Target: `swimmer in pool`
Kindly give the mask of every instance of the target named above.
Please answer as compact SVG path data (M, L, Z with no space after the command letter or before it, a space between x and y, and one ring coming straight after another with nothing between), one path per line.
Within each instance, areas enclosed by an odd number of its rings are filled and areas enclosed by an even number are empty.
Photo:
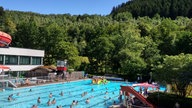
M37 106L35 105L33 105L32 108L37 108Z
M21 95L19 94L21 93L17 93L17 96Z
M61 104L60 106L55 107L57 108L62 108Z
M86 102L88 105L90 102L90 101L87 97Z
M13 95L14 94L12 94L8 96L10 96L12 99Z
M105 94L108 94L108 91L106 91Z
M37 103L41 103L40 97L38 97Z
M52 104L56 104L56 102L55 97L51 102Z
M76 105L78 105L78 101L76 101Z
M60 95L63 96L63 92L61 91Z
M49 98L52 98L52 93L50 93L49 96Z
M114 100L113 105L116 105L116 101L115 102Z
M11 96L9 96L8 99L8 101L12 101L13 100Z
M71 105L73 106L77 104L76 103L74 99Z
M50 98L47 103L48 106L52 105L51 104Z

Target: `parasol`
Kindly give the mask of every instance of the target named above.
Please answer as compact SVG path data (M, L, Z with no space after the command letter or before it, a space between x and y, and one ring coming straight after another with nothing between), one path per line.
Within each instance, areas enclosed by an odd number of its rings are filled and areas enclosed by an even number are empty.
M146 83L140 83L134 84L131 86L135 87L135 86L148 88L149 87L153 88L157 88L159 87L153 84L151 84L144 82Z
M10 67L2 65L0 65L0 73L4 71L9 71L10 69Z

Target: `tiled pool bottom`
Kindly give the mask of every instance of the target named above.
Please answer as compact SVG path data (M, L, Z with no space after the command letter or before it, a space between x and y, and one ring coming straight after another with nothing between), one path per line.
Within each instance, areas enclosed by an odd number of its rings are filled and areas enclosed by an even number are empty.
M7 90L3 92L0 92L0 108L30 108L35 104L39 108L55 108L58 106L62 106L62 108L70 108L70 106L73 100L78 101L78 105L76 105L72 108L107 108L111 105L112 105L114 101L119 102L118 98L119 94L120 85L126 85L129 83L121 82L111 82L107 84L96 85L92 85L90 80L80 80L82 81L78 81L66 83L52 84L40 86L35 86L27 88L23 88L14 90ZM47 103L49 99L52 101L55 97L56 101L56 104L53 104L49 106L48 107ZM14 100L10 102L7 99L9 95L14 94L13 95ZM39 96L41 99L41 103L37 104L37 100ZM90 99L90 103L88 104L85 102L88 97ZM83 92L87 92L87 95L86 95L82 97L81 95ZM52 98L49 98L49 93L52 93ZM61 92L63 92L63 96L60 95ZM19 96L17 96L17 93L19 93ZM92 92L92 88L94 89ZM108 92L106 95L106 91ZM29 90L31 89L32 91Z

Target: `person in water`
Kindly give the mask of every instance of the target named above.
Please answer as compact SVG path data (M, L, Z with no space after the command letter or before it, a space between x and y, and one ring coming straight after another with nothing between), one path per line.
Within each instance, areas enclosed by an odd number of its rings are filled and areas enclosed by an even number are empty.
M94 91L93 87L91 90L92 91Z
M18 92L17 95L18 96L21 94Z
M108 91L106 91L105 94L108 94Z
M48 106L52 105L51 104L50 98L47 103Z
M37 102L37 103L41 103L40 97L38 97Z
M90 102L89 98L87 98L86 101L87 104L91 103Z
M57 108L62 108L61 104L60 106L55 107Z
M37 106L35 105L33 105L32 108L37 108Z
M74 99L71 105L73 106L77 104L76 103Z
M114 100L113 105L116 105L116 101L115 102Z
M13 100L11 96L8 96L8 101L12 101Z
M51 102L52 104L56 104L56 102L55 97Z
M52 93L50 93L49 96L49 98L52 98Z
M12 94L8 96L10 96L12 99L13 95L14 94Z
M60 95L63 96L63 92L61 91Z
M78 101L76 101L76 105L78 105Z

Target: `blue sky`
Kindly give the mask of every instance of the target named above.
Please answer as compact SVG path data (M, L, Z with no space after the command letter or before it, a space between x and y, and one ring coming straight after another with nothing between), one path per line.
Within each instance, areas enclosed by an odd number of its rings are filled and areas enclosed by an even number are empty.
M110 13L113 7L126 2L129 0L0 0L0 7L1 5L4 9L5 10L14 10L32 12L43 14L62 14L71 13L69 14L74 15L91 14L89 15L95 14L102 15L106 15Z

